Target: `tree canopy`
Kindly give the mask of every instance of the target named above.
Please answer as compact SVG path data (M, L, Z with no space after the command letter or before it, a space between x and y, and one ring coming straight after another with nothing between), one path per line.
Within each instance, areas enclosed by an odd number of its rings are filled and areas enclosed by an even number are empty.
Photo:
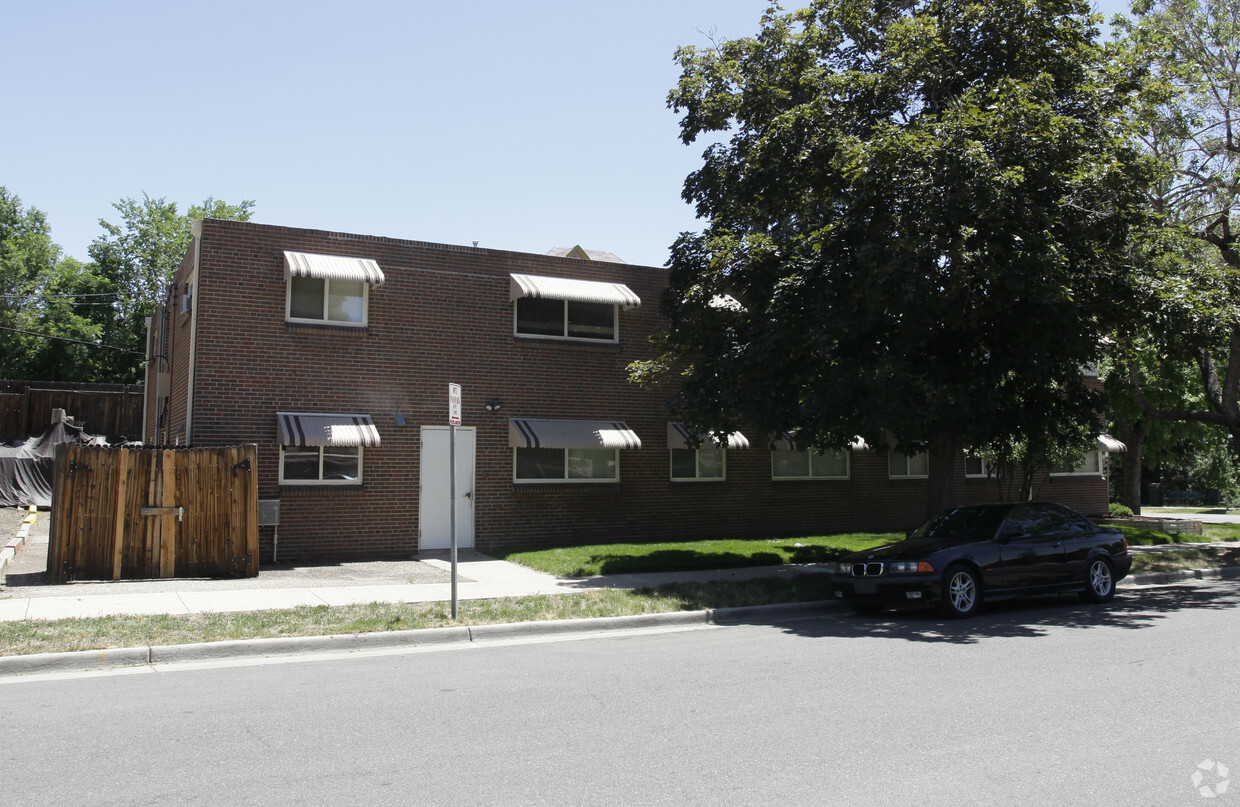
M201 218L248 220L253 203L247 200L235 205L211 198L179 215L176 204L144 195L142 202L127 197L113 205L122 217L119 225L100 220L104 233L89 246L90 263L63 256L51 237L46 215L35 208L23 209L19 198L0 186L0 377L11 379L126 383L142 381L145 340L145 318L153 312L192 241L190 220Z
M859 434L875 445L930 452L930 508L948 503L952 460L961 446L998 446L1021 437L1083 439L1094 429L1098 401L1080 377L1130 299L1127 234L1143 221L1141 189L1151 171L1117 122L1139 81L1097 37L1096 18L1078 0L902 0L818 0L792 13L770 8L756 36L676 52L683 73L668 102L680 114L683 142L719 136L685 184L684 195L708 224L703 232L682 234L672 249L662 356L632 368L638 380L677 379L673 409L697 428L719 433L750 425L769 432L796 430L800 442L822 448L844 447Z
M153 199L145 194L141 202L125 197L113 205L122 218L119 225L100 219L104 233L88 247L96 273L116 296L114 305L99 316L102 342L141 354L145 345L145 318L152 314L192 242L191 220L207 218L249 220L254 202L247 200L235 205L208 197L201 205L192 205L185 214L178 213L177 204L162 198ZM135 362L133 353L111 352L100 357L99 377L114 381L137 382L144 378L141 360Z

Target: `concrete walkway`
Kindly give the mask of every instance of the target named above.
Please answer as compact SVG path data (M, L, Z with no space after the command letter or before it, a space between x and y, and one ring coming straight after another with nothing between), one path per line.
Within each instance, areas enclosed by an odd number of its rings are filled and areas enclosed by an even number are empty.
M295 608L299 606L337 606L375 602L430 602L451 600L450 563L446 553L428 553L412 560L264 569L256 579L181 579L110 582L80 582L58 585L39 585L47 561L47 514L42 514L34 522L21 525L9 559L7 587L0 588L0 621L106 616L124 614L185 614ZM674 582L699 582L793 576L827 571L822 566L790 565L693 572L616 575L602 577L562 579L466 550L458 555L458 599L465 600L579 592L599 588L636 588ZM1240 542L1131 547L1133 553L1170 551L1198 546L1237 547ZM1128 588L1143 584L1140 578L1122 581L1121 587ZM1148 583L1165 582L1164 576L1152 575Z
M40 584L47 558L47 513L18 529L16 556L10 560L6 586L0 589L0 621L106 616L124 614L185 614L295 608L299 606L337 606L375 602L430 602L451 600L450 562L447 552L425 553L413 560L330 564L323 566L265 568L258 577L241 579L179 579L107 582L87 581L53 585ZM471 551L458 552L458 599L465 600L579 592L601 588L635 588L679 581L740 580L826 571L821 566L784 566L678 573L616 575L604 577L562 579Z

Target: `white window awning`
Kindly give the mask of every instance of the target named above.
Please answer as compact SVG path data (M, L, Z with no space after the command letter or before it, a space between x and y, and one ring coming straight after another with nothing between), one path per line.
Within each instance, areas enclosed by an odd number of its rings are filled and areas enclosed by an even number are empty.
M1109 452L1127 452L1126 444L1106 434L1101 434L1097 439L1097 446L1098 450Z
M510 446L520 448L584 448L641 449L641 442L637 435L622 421L559 419L520 419L514 418L509 421Z
M795 433L789 432L780 432L771 442L771 450L809 450L809 446L798 445L795 438ZM861 437L855 437L851 443L847 446L847 450L856 451L867 451L872 449Z
M373 285L382 285L385 281L384 274L375 260L363 258L284 251L286 278L297 277L336 280L361 281Z
M513 301L526 297L563 300L575 302L614 304L624 308L633 308L641 305L641 301L637 294L623 284L519 274L510 274L510 296Z
M689 447L689 442L695 438L702 445L719 445L719 441L709 434L699 435L694 435L679 422L668 422L667 427L667 437L669 449L684 449ZM751 447L747 438L740 432L733 432L728 435L725 447L729 449L747 449Z
M370 416L357 414L277 413L280 442L282 446L330 446L335 447L358 446L380 446L380 436Z

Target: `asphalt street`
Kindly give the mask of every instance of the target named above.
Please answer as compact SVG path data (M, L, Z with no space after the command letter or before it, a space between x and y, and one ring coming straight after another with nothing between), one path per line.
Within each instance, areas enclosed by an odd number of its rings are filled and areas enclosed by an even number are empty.
M1234 696L1235 671L1240 668L1240 581L1228 580L1127 591L1106 607L1086 606L1070 596L999 605L970 620L948 623L923 612L862 619L840 610L829 618L567 641L463 646L455 649L316 661L161 668L17 680L0 684L8 724L21 740L21 752L8 755L1 785L9 804L363 804L990 805L1219 805L1240 799L1217 764L1240 775L1240 702ZM1222 794L1205 801L1200 786Z

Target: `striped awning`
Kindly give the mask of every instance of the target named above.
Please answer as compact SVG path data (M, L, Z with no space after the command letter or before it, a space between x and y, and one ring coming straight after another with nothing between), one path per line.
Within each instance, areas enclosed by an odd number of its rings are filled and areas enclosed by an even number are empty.
M514 418L509 421L510 446L521 448L584 448L641 449L641 442L637 435L622 421L581 420L569 419L522 419Z
M702 445L719 444L712 435L693 435L679 422L668 422L667 427L667 437L669 449L684 449L689 447L689 443L693 438ZM733 432L728 435L725 448L734 449L747 449L751 447L747 438L740 432Z
M1097 446L1098 450L1109 452L1126 452L1127 449L1124 443L1106 434L1101 434L1097 439Z
M781 432L771 441L771 446L772 450L808 450L809 446L799 446L796 441L794 432ZM853 441L847 446L847 450L858 451L867 451L872 449L861 437L855 437Z
M641 306L641 301L637 294L623 284L519 274L510 274L510 296L513 301L524 297L564 300L575 302L614 304L626 308Z
M304 277L322 279L360 281L373 285L382 285L385 281L385 277L377 262L371 259L351 257L284 251L286 277Z
M380 446L380 436L369 415L349 414L277 413L279 428L280 444L286 446Z

